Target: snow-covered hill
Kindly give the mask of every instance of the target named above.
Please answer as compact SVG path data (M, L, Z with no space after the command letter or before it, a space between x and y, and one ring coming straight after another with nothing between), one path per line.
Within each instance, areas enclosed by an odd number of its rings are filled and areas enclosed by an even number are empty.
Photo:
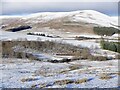
M29 20L29 22L37 23L41 22L45 22L55 19L62 18L66 17L69 18L69 21L79 22L83 22L92 24L97 25L109 27L113 27L118 26L118 24L117 20L116 20L109 16L104 14L97 11L91 10L81 10L81 11L65 12L49 12L39 13L28 15L22 18Z
M113 18L109 16L104 14L97 11L91 10L80 10L80 11L64 12L45 12L32 14L21 16L0 16L0 20L1 18L4 19L12 19L10 18L14 19L13 18L17 19L15 18L23 19L23 23L30 23L32 24L47 22L51 20L55 20L56 22L56 19L60 19L59 20L63 19L68 21L69 22L73 22L78 23L83 22L89 24L101 26L112 27L116 27L114 28L118 27L118 20Z

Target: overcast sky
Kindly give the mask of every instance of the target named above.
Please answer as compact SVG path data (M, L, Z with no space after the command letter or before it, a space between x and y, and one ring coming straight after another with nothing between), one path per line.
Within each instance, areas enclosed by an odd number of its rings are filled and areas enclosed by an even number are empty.
M2 7L2 15L21 15L33 13L44 12L62 12L66 11L83 10L96 10L103 13L113 16L116 16L118 13L118 0L83 0L85 1L77 0L3 0L1 1Z

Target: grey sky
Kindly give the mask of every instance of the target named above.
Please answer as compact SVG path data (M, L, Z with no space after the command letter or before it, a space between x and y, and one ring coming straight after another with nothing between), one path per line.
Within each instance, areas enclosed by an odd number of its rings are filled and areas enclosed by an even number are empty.
M60 1L58 0L58 2L53 1L53 2L50 0L41 1L37 1L35 0L34 2L30 0L29 2L24 0L25 1L21 0L22 1L18 0L6 0L2 1L2 14L5 15L12 15L21 14L19 15L24 14L34 13L43 12L56 12L63 11L61 12L67 11L82 10L96 10L109 15L113 15L114 16L118 14L118 4L117 0L115 1L117 2L103 2L98 0L96 3L95 0L91 0L93 1L91 2L87 2L88 0L83 1L85 2L77 2L80 0L76 1L76 0L71 1L67 2L69 1L65 1L63 2L62 0Z

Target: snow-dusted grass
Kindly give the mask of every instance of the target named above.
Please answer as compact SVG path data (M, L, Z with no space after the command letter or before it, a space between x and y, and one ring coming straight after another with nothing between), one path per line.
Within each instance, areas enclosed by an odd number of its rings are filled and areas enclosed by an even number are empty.
M23 88L32 87L37 87L46 88L44 87L51 88L58 87L58 88L62 87L73 88L90 88L94 87L103 88L111 88L118 87L118 64L118 60L102 61L104 62L94 61L82 60L75 61L68 63L52 63L46 62L32 61L25 59L13 59L8 58L10 59L2 59L3 63L1 64L0 65L2 73L0 76L2 81L1 83L0 81L0 85L2 85L2 87L12 88L16 88L25 87ZM102 79L100 77L102 73L108 73L111 77L112 78ZM69 68L71 65L80 66L82 65L82 67L71 70ZM66 73L62 73L60 72L64 70L68 71ZM43 73L40 73L41 72Z

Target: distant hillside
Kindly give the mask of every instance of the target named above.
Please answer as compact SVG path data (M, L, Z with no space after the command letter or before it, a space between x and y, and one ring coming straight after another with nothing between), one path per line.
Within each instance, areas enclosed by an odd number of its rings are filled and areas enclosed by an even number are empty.
M40 31L39 28L49 27L49 29L54 30L56 30L60 32L67 32L84 33L88 33L95 34L93 30L93 28L98 26L101 27L111 27L118 28L118 24L116 19L114 19L109 16L99 12L92 10L80 10L82 11L65 12L51 12L37 13L24 16L10 16L12 17L7 16L5 17L1 17L2 21L2 26L1 26L3 30L12 29L10 28L18 27L23 25L27 25L32 27L31 31Z

